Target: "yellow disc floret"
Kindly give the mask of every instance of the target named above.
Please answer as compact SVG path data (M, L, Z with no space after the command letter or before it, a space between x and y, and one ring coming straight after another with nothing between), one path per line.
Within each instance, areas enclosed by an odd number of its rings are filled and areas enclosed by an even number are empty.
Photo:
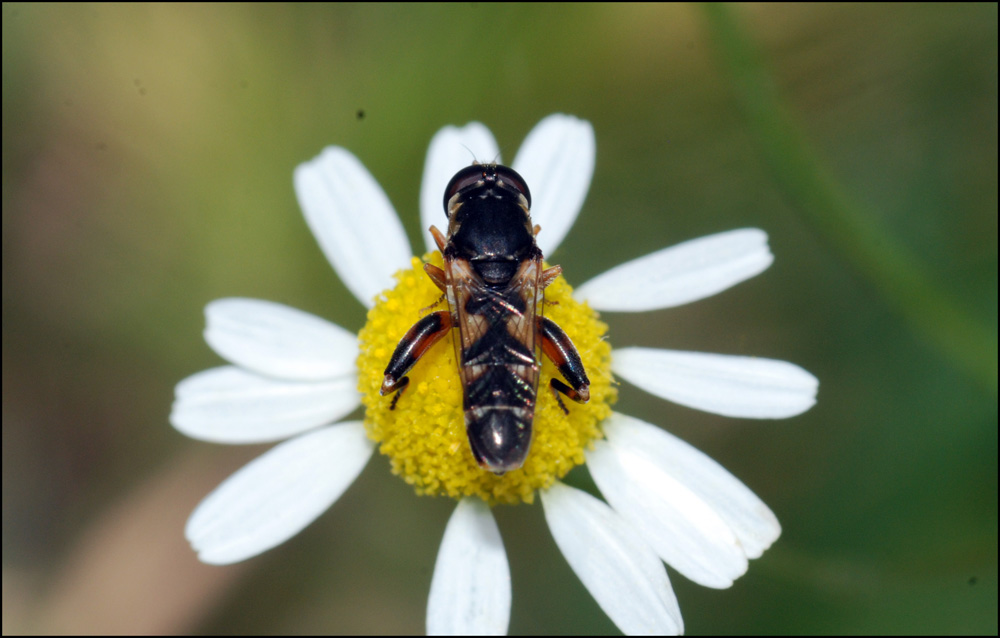
M448 308L440 291L424 273L422 260L413 257L410 269L396 273L397 286L379 296L359 334L359 387L366 410L365 424L369 437L379 444L381 453L390 458L392 471L414 487L418 494L445 495L455 498L478 496L490 504L532 502L535 490L547 488L577 465L584 463L584 449L594 440L602 436L598 424L609 415L617 394L610 371L610 346L603 338L608 328L590 307L571 298L571 288L561 276L546 288L544 313L565 331L578 350L591 383L589 403L579 404L563 398L570 414L563 413L549 387L552 377L562 379L554 364L543 356L530 452L522 468L498 476L479 467L473 457L466 434L463 406L463 390L451 340L458 335L448 335L428 350L408 374L410 383L392 410L392 396L379 396L385 369L399 340L416 321L429 312ZM429 262L442 267L440 252L426 256Z

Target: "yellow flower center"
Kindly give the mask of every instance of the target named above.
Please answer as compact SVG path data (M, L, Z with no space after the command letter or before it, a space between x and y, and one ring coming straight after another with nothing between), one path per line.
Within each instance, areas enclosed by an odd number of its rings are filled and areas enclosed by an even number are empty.
M424 272L420 258L413 257L410 269L396 273L397 286L379 296L359 334L359 387L366 410L365 423L368 436L379 444L381 453L390 458L392 471L414 487L418 494L445 495L455 498L478 496L490 504L532 502L536 490L546 488L584 460L584 449L594 440L602 436L598 424L609 415L617 395L610 369L610 346L603 338L608 328L590 307L571 298L572 289L561 276L546 288L544 313L566 332L578 350L590 381L590 401L583 405L562 397L569 414L561 410L549 386L552 377L563 379L554 364L543 356L535 414L531 449L522 468L498 476L477 466L467 439L463 408L463 391L451 339L458 335L449 335L429 349L408 374L410 383L391 411L392 396L379 396L386 366L399 340L443 295ZM442 267L441 253L435 252L425 257L429 262Z

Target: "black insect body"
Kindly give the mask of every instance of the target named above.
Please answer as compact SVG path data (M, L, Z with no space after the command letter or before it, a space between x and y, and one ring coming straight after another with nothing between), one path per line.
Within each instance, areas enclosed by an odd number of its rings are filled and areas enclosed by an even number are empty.
M392 408L409 382L406 374L427 350L453 328L459 329L454 343L463 389L466 428L473 455L480 466L499 475L522 466L530 448L540 366L541 350L557 365L569 385L553 378L550 385L563 411L567 411L556 391L582 404L589 400L589 382L578 353L567 335L552 321L543 317L544 289L562 272L559 266L543 269L543 256L534 239L541 228L530 224L530 191L521 176L505 166L475 164L456 173L445 190L444 205L449 220L447 237L432 225L430 230L444 258L444 269L426 263L425 272L446 296L450 310L430 313L415 324L400 341L386 369L381 395L396 391Z

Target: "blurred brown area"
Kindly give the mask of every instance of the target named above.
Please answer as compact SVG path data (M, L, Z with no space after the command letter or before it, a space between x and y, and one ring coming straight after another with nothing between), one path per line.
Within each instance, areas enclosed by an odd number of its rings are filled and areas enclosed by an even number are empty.
M81 632L110 635L127 634L176 634L193 632L214 607L224 600L227 589L246 572L246 565L221 569L201 564L193 555L181 532L192 504L225 476L224 463L208 468L204 455L189 453L172 459L169 465L142 482L131 486L121 501L104 508L99 519L76 532L73 545L62 558L57 576L33 611L32 625L8 627L15 633L26 630L47 634L69 634Z

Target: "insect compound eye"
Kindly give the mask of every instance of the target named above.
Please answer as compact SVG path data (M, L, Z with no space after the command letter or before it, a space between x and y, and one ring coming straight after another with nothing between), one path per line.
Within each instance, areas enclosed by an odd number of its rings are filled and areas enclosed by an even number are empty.
M482 182L501 182L506 186L515 190L523 195L526 199L530 209L531 199L530 192L524 179L515 171L511 168L499 165L488 165L474 164L460 170L450 181L445 190L443 202L446 214L448 210L448 203L454 195L466 189Z
M460 191L485 180L487 169L485 165L474 164L470 166L462 169L452 177L445 190L443 203L446 214L448 213L448 204L452 197Z
M531 205L531 194L526 182L516 171L508 167L497 165L495 168L497 178L505 184L512 187L523 195L527 201L529 209Z

